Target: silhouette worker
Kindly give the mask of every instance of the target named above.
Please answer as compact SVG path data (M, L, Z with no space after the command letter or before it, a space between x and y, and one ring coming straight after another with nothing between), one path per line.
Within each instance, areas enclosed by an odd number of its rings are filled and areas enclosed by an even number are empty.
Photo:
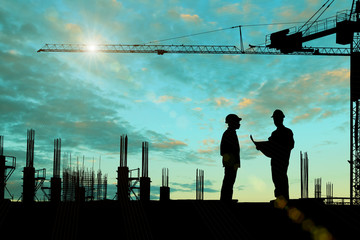
M256 146L257 150L259 150L265 155L271 158L271 166L272 178L275 188L274 194L277 199L282 197L288 200L289 198L289 189L287 173L288 168L289 164L289 160L291 151L294 147L293 132L288 128L283 125L283 121L285 117L284 113L280 110L276 109L272 116L274 123L277 128L271 135L266 142L255 142L250 135L250 137Z
M233 186L235 182L238 168L240 168L240 147L237 135L236 130L240 128L240 124L241 118L234 114L230 114L226 116L225 121L228 125L227 130L223 134L221 141L220 148L220 154L222 157L222 162L224 169L224 177L222 185L221 192L220 200L225 201L231 201L233 193Z

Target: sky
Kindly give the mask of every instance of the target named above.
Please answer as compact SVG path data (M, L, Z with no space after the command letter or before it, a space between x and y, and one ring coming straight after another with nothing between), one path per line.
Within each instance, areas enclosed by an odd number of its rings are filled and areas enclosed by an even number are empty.
M238 172L233 198L243 202L264 202L274 198L269 159L255 149L249 138L250 133L257 140L266 140L275 129L271 116L274 109L282 109L285 115L284 124L293 131L295 142L291 155L288 173L291 198L300 198L300 151L307 152L309 157L309 196L314 198L314 178L322 178L322 195L325 196L325 182L333 183L335 197L349 197L350 180L350 142L349 57L319 56L219 55L185 54L116 54L94 53L36 53L46 43L129 44L141 44L155 41L159 44L188 44L239 45L239 30L232 29L166 41L160 40L242 25L244 46L264 43L267 34L302 24L246 26L260 24L306 22L326 1L314 0L252 0L235 1L205 0L140 0L136 1L124 0L77 0L47 1L14 0L2 2L0 9L0 114L0 135L4 136L4 155L16 156L16 169L6 185L17 201L22 191L22 170L25 165L27 129L35 129L34 169L46 168L48 181L52 176L53 158L53 139L62 139L62 168L66 157L71 154L73 165L77 159L85 159L85 168L99 168L108 175L108 198L113 199L116 191L116 171L119 164L119 137L126 133L129 139L128 164L130 169L141 168L141 141L149 141L149 176L151 180L151 199L158 200L162 168L168 168L171 199L195 199L195 169L204 169L205 180L204 199L219 199L223 175L219 146L222 134L227 127L224 121L227 114L234 113L243 119L237 132L241 148L241 167ZM334 1L322 18L334 16L337 12L350 8L352 1ZM349 47L335 44L335 35L303 44L316 47ZM39 191L38 198L43 198Z

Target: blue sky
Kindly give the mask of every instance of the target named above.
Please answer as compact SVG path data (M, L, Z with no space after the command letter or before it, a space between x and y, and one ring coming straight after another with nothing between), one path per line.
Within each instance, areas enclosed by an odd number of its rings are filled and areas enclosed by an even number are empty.
M141 141L149 141L149 175L152 180L152 194L154 199L158 199L162 167L169 167L172 199L195 199L195 173L197 168L205 170L205 199L218 199L223 175L219 150L220 139L225 128L224 117L234 112L243 118L238 135L241 147L242 168L238 172L234 195L240 201L267 201L273 198L273 185L271 179L269 159L259 154L250 142L249 135L259 140L266 140L275 128L270 115L276 108L282 109L286 115L285 125L293 130L295 141L289 168L290 194L292 198L300 198L300 151L307 151L309 156L309 195L313 196L314 178L322 177L323 182L333 182L335 196L349 196L349 104L349 57L296 56L167 54L160 56L152 54L36 53L46 43L136 44L240 25L271 23L305 22L325 2L320 0L278 1L222 1L218 0L200 1L161 0L119 1L114 0L92 1L25 1L16 0L3 2L0 7L0 63L1 105L0 134L4 136L4 153L17 157L17 169L8 182L8 187L17 200L22 190L21 178L26 156L26 129L35 128L35 169L46 168L50 179L52 174L53 138L62 138L62 153L72 153L73 159L85 157L85 166L91 169L93 158L97 167L101 155L101 170L109 175L109 199L115 194L116 170L119 164L119 136L126 133L129 137L129 150L128 163L130 168L141 168ZM239 31L233 29L163 42L163 44L239 44ZM270 25L255 27L243 27L244 45L265 43L265 35L294 25ZM351 7L351 1L335 1L323 17L328 17ZM307 43L307 46L337 46L333 36Z

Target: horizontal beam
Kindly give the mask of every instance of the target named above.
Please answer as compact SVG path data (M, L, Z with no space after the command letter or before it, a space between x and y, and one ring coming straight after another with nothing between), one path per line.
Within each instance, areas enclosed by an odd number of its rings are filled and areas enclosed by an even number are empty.
M103 53L154 53L160 55L167 53L188 54L220 54L227 55L250 54L279 55L320 55L343 56L350 56L350 48L333 48L329 47L305 48L288 53L283 53L278 50L269 48L264 46L251 46L247 49L242 51L239 47L228 45L138 45L116 44L100 44L96 45L82 44L45 44L43 48L39 49L37 52L61 52L82 53L86 52Z

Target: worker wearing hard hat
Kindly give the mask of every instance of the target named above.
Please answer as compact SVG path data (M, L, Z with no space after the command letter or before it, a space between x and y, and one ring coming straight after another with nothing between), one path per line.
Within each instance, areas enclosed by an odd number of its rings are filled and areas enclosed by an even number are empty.
M293 132L288 128L284 126L283 122L285 117L284 113L280 110L276 109L273 113L272 117L275 125L277 128L271 135L266 142L255 142L251 135L250 137L256 146L257 150L259 150L266 156L271 158L271 166L272 178L275 188L274 194L276 198L283 198L287 200L289 199L289 187L287 173L288 168L289 164L289 160L291 151L294 147Z
M240 168L240 147L237 135L236 130L240 128L240 122L242 119L235 114L230 114L226 116L225 121L228 125L227 130L223 134L221 141L220 148L220 154L222 157L222 162L224 169L224 177L222 185L221 192L220 200L225 201L231 201L233 194L233 186L235 182L238 168Z

